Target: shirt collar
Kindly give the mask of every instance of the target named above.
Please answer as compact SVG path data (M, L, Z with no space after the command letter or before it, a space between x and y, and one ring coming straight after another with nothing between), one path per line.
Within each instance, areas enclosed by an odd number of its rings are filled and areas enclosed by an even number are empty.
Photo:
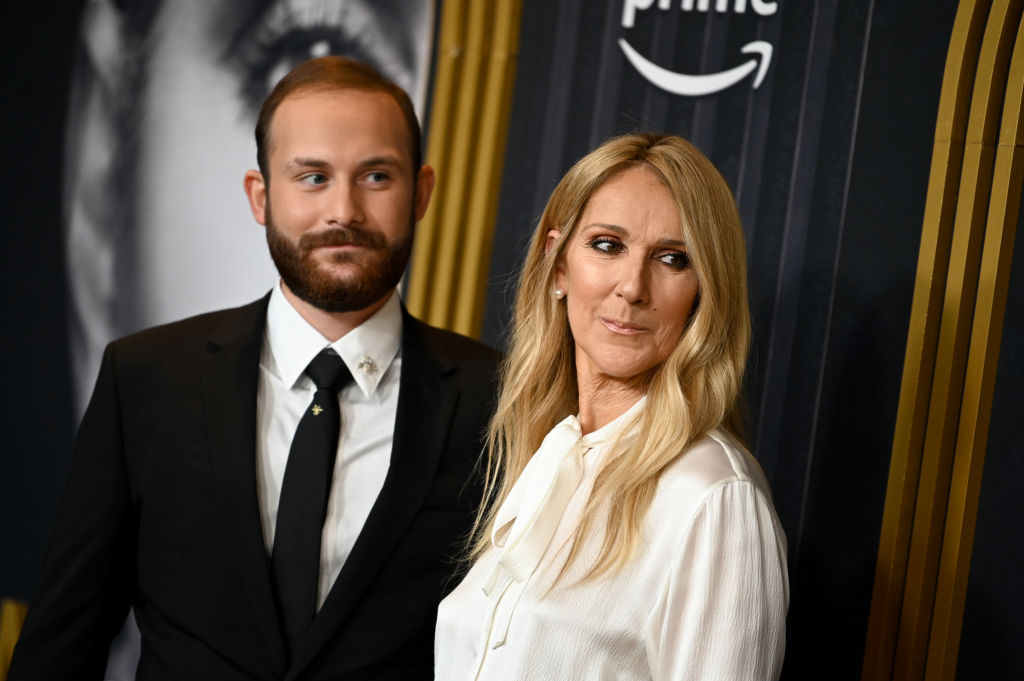
M265 359L269 369L278 376L287 387L294 388L304 377L304 372L310 361L324 348L331 347L342 358L352 375L355 382L367 397L373 394L381 379L399 352L402 330L401 306L397 292L376 312L360 325L332 343L304 319L285 297L279 281L273 290L268 304L265 343L270 356Z
M613 440L619 436L625 434L625 429L632 425L644 408L647 395L644 394L628 409L622 414L600 428L582 436L581 441L585 448L591 448Z

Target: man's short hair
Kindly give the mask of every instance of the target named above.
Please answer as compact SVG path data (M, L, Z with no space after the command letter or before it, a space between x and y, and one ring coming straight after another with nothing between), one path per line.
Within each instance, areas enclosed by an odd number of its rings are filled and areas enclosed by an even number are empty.
M273 116L282 101L292 94L302 91L347 90L382 93L391 96L401 110L409 132L411 157L413 164L412 170L414 177L422 166L421 129L410 97L404 90L372 67L355 59L338 56L326 56L309 60L299 65L280 80L262 104L256 124L255 133L257 152L257 162L265 181L269 183L268 149L268 135Z

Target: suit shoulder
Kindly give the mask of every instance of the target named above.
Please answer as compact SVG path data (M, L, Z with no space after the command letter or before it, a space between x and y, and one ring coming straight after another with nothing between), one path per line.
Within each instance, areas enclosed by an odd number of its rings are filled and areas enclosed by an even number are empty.
M168 351L177 354L191 347L205 348L208 341L215 338L219 330L236 328L241 329L262 327L265 317L267 297L242 306L203 313L179 320L151 327L113 341L110 346L113 353L133 355L139 353L150 354Z
M434 357L444 357L460 365L470 365L477 368L492 371L496 369L502 355L496 350L478 341L448 330L437 328L415 319L411 318L422 338L425 346Z

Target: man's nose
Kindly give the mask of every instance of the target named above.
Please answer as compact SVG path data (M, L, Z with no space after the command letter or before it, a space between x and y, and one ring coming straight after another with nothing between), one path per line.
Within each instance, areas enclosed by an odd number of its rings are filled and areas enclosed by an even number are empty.
M335 223L339 225L360 224L364 222L365 217L361 193L356 188L344 183L338 183L331 191L327 220L330 223Z

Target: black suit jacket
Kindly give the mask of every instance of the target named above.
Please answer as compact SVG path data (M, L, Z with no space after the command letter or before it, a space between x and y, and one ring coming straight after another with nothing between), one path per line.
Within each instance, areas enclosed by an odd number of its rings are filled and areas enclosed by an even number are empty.
M404 317L400 393L390 470L366 523L308 635L289 665L273 600L258 507L255 467L256 399L258 368L268 297L244 307L207 314L149 330L112 343L106 351L94 394L80 427L72 468L39 586L15 652L10 679L101 679L109 645L132 605L143 637L138 679L432 679L432 638L438 600L452 587L454 565L480 495L476 467L494 395L495 354L478 343Z

